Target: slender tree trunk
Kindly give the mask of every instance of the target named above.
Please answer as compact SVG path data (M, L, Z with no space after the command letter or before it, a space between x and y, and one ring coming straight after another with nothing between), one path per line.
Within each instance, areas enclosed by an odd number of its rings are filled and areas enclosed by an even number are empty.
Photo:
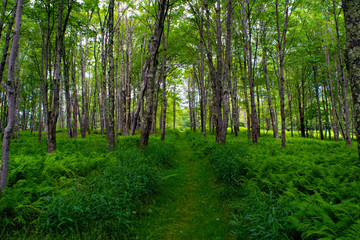
M167 91L166 87L167 69L167 63L166 65L167 57L167 53L166 55L167 50L169 35L170 26L171 8L168 16L167 23L168 23L166 36L166 38L164 33L163 40L163 66L162 73L163 73L162 77L163 83L162 104L162 109L161 116L162 116L161 123L162 121L161 128L161 140L165 139L166 120L167 102Z
M239 60L241 72L243 84L244 92L245 103L246 111L246 116L245 114L247 129L247 134L249 141L251 138L251 128L250 115L249 102L248 98L247 81L247 63L246 54L243 55L245 56L244 63L244 68L242 68L242 63L240 59ZM245 50L244 51L245 53Z
M67 57L65 48L63 53L64 73L64 80L65 90L66 110L66 120L67 128L68 138L72 138L73 134L72 132L71 117L71 105L70 86L70 75L69 77L70 72L69 59Z
M284 82L284 65L285 51L286 41L287 27L289 19L288 16L289 4L289 0L285 0L285 16L283 30L281 34L280 29L278 4L278 0L276 0L276 10L277 32L277 42L279 65L279 77L278 75L279 83L280 107L281 113L281 122L282 130L281 135L282 143L282 147L286 148L286 142L285 135L286 131L285 122L285 115Z
M96 41L96 37L94 37L94 59L95 63L94 70L94 79L95 83L94 96L93 94L94 100L93 104L92 117L92 129L96 129L97 128L96 121L96 114L97 102L99 101L98 86L98 75L97 70L98 60L96 48L97 48Z
M173 104L173 129L175 129L176 119L176 98L174 95ZM177 92L175 92L176 90L176 86L174 86L174 94Z
M327 80L329 83L329 90L330 94L331 106L332 112L331 110L332 116L332 127L334 134L334 140L338 142L339 136L338 121L336 113L336 106L334 94L333 79L332 81L330 66L330 58L329 49L327 45L325 47L324 53L325 51L325 58L327 74Z
M257 128L257 119L256 104L255 100L254 81L253 71L252 60L252 52L251 41L252 43L251 34L251 25L249 17L249 13L247 13L244 1L243 3L242 10L244 18L243 21L243 27L245 42L245 47L244 49L247 61L248 71L247 70L248 74L250 93L251 111L251 134L253 143L257 143L258 139ZM249 2L247 2L247 5L249 5Z
M288 83L288 88L287 86L288 92L288 103L289 111L290 125L291 133L291 137L293 137L293 125L292 108L292 98L293 100L292 93L292 89L290 85L290 83Z
M6 13L7 3L8 1L7 0L3 0L2 9L1 13L0 14L0 39L1 39L3 27Z
M108 77L109 75L108 84L109 107L109 115L107 133L109 144L109 151L113 151L115 147L115 143L114 120L114 109L115 111L114 104L114 62L113 53L114 31L114 1L116 0L110 0L109 5L108 11L109 17L108 25L109 35L108 54L109 64L109 72Z
M166 17L169 4L168 0L161 0L158 4L158 14L157 21L155 25L151 46L149 49L149 57L147 62L148 66L145 70L144 79L147 83L147 95L145 113L145 117L140 139L139 147L142 148L148 145L148 141L150 133L152 123L152 119L153 105L155 100L155 78L157 65L158 51L164 27L164 22Z
M8 171L9 159L10 145L11 137L13 132L15 120L15 111L16 113L15 104L15 87L14 80L16 60L18 54L20 34L21 20L23 5L23 0L18 0L17 4L15 26L13 36L12 48L11 49L8 67L8 77L6 87L7 85L8 107L8 123L5 129L3 138L2 139L2 156L1 160L0 181L0 191L5 190L7 182Z
M201 18L200 21L199 31L200 35L200 40L199 47L200 53L199 72L200 95L201 111L201 129L203 133L204 139L206 136L206 98L204 82L204 63L205 59L204 50L204 42L203 23L203 18Z
M72 103L73 105L73 121L72 132L72 136L73 138L77 138L78 122L78 99L77 95L76 78L76 67L74 57L74 55L72 55L72 73L73 91Z
M350 126L350 118L348 100L348 79L345 75L344 68L341 51L341 46L340 39L338 22L336 10L335 0L333 0L333 11L334 15L336 32L337 40L337 49L339 65L342 82L342 88L343 106L342 111L343 109L343 113L345 125L345 139L349 147L351 147Z
M108 113L107 109L108 109L107 99L106 88L107 81L106 76L106 70L107 54L107 50L106 52L108 39L106 37L105 27L101 22L101 20L100 20L101 26L101 47L102 55L101 53L102 67L102 72L101 93L101 104L100 108L101 114L100 112L101 128L101 135L103 135L105 131L103 130L108 127ZM99 17L101 19L99 11L98 13ZM107 22L105 18L104 23Z
M231 112L232 110L232 123L234 130L234 134L236 138L238 136L239 128L239 115L238 96L238 82L237 77L235 73L236 72L234 66L233 68L232 64L231 62L232 76L233 83L232 85L229 81L229 87L231 95L231 99L232 107Z
M225 52L225 60L223 73L222 92L223 117L222 121L223 127L222 125L222 130L220 142L224 145L226 141L226 138L228 123L230 109L229 94L229 86L231 86L231 75L230 64L231 58L230 60L231 54L231 28L232 20L231 22L232 12L232 0L228 0L227 6L226 29L226 38L225 43L226 47ZM218 3L220 2L219 0Z
M274 110L271 92L269 81L268 73L267 60L267 49L265 44L263 47L263 66L264 76L266 85L268 104L270 112L271 119L273 131L273 135L275 139L276 138L278 137L278 130L277 123ZM266 35L263 37L266 38Z
M13 23L14 25L15 13L16 13L15 9L17 9L17 1L15 1L15 5L10 19L8 25L8 27L5 38L5 43L3 49L3 53L2 58L0 64L0 84L2 81L3 75L5 68L7 58L8 54L8 50L9 48L12 31Z
M320 136L320 140L324 140L323 130L322 123L321 114L320 105L319 88L319 83L316 77L316 75L317 71L315 65L313 69L314 71L314 80L316 85L315 89L317 104L318 116L318 120Z
M136 111L135 111L132 123L131 132L132 137L135 133L135 131L137 124L140 112L142 108L143 104L143 100L147 85L147 80L145 81L144 79L144 82L138 97L138 103ZM145 52L146 48L146 34L144 37L144 41L142 46L141 57L141 66L143 66L143 56ZM146 63L144 68L140 70L140 82L141 82L143 74L145 74L145 70L147 67L147 63Z
M82 42L83 42L82 34L82 30L80 30L80 61L81 75L81 79L82 101L81 99L82 108L80 118L79 117L80 123L81 137L86 139L86 120L87 122L86 116L87 116L86 112L87 98L87 90L86 92L87 85L85 73L86 73L86 52L84 58L84 51ZM87 38L85 41L85 45L87 45Z

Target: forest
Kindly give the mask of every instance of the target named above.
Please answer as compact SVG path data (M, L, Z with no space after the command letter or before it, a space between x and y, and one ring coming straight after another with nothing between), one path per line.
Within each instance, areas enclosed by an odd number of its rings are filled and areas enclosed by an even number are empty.
M360 4L352 0L108 0L3 0L0 9L0 109L1 150L0 187L0 239L309 239L360 239L360 54Z

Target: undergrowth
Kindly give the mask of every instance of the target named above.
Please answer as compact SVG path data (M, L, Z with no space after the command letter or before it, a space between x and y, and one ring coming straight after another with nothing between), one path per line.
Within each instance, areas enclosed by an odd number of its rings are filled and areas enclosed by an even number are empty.
M119 137L116 150L110 154L108 150L108 144L105 136L94 135L83 139L67 139L64 133L58 133L58 151L47 155L45 142L37 143L36 137L25 133L20 139L13 142L11 149L8 188L0 197L0 239L32 238L69 239L95 238L108 239L124 239L133 238L135 222L141 217L144 204L156 193L162 178L160 169L171 167L175 154L175 149L171 135L167 141L160 143L158 136L152 136L148 147L142 151L138 149L139 137Z
M207 156L214 167L218 179L223 185L222 195L226 198L233 217L231 223L233 235L238 239L360 239L359 223L360 219L360 162L355 148L349 149L343 142L321 141L312 139L294 138L287 138L287 145L285 149L281 148L281 139L274 139L270 136L261 137L258 144L254 145L246 139L244 134L237 138L229 135L225 147L215 143L214 135L209 135L206 139L200 134L188 134L187 138L195 149L201 151L200 155Z

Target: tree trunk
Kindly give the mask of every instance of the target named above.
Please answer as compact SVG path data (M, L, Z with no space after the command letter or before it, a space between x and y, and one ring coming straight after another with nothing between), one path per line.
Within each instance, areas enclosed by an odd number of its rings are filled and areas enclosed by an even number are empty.
M166 65L167 57L166 53L167 51L168 42L170 26L171 8L168 16L167 23L168 23L166 36L166 38L164 33L162 45L163 43L163 57L162 76L163 84L162 101L161 124L161 140L165 140L166 119L167 103L167 91L166 87L167 69L167 63Z
M66 54L66 50L64 49L63 55L64 71L64 80L65 90L66 110L66 122L67 128L68 138L72 138L73 134L71 122L71 101L70 90L70 86L69 81L70 83L70 78L69 74L70 72L69 59L68 59Z
M114 32L114 1L116 0L110 0L109 5L108 11L109 17L108 23L109 37L108 51L109 65L109 70L108 77L109 75L108 84L109 107L109 115L107 133L109 144L109 150L112 151L115 149L115 143L114 120L114 114L115 110L114 105L114 64L113 52Z
M199 49L200 53L199 72L200 95L201 119L201 131L203 132L203 136L206 137L206 96L204 82L204 63L205 59L204 52L204 43L203 24L203 18L201 18L200 21L199 29L200 37Z
M253 143L257 143L258 139L257 128L257 116L255 99L254 82L253 70L252 61L252 52L251 41L252 43L251 34L251 25L249 17L249 15L246 11L245 3L243 1L242 7L243 19L242 26L243 24L244 39L245 43L244 48L245 56L246 54L247 63L248 71L247 69L248 75L250 92L251 112L251 134ZM246 3L249 4L249 2Z
M131 131L131 135L134 136L136 127L138 122L139 115L141 110L143 110L143 100L144 96L147 86L147 80L145 81L144 79L144 82L138 97L138 103L136 111L135 111L132 123ZM145 52L146 48L146 34L144 37L144 41L142 45L141 58L141 66L143 66L143 56ZM145 74L145 69L147 68L147 64L146 63L144 67L140 72L140 76L139 78L140 82L141 82L143 74Z
M5 38L5 43L3 49L3 53L2 58L0 64L0 83L2 82L3 74L5 67L8 54L9 45L12 32L12 28L14 23L15 15L16 11L14 10L17 9L17 2L16 0L15 4L11 17L8 24L8 27Z
M96 41L96 37L94 37L94 60L95 64L94 69L94 79L95 83L94 96L93 94L94 100L93 104L92 117L92 129L96 129L97 128L96 121L96 114L97 102L99 102L98 85L97 70L98 60L96 48L97 48Z
M286 142L285 135L286 131L285 122L285 115L284 82L284 65L285 51L286 41L287 27L289 19L288 16L289 4L289 0L285 0L285 16L283 30L281 34L280 29L278 4L278 0L276 0L276 11L277 33L277 47L278 53L277 55L279 63L279 74L278 78L279 84L280 106L281 114L281 122L282 130L281 135L282 143L282 147L286 148Z
M108 114L107 116L108 110L107 112L108 106L107 101L106 86L107 82L106 75L106 70L107 54L108 52L106 51L107 47L107 43L108 39L106 37L105 26L101 22L100 12L98 12L99 20L100 18L101 30L101 46L102 52L101 56L102 64L102 72L101 93L101 104L100 108L101 114L100 112L101 128L101 135L105 134L104 133L104 129L108 127ZM105 18L104 23L107 22Z
M59 97L60 95L61 68L61 58L63 46L63 42L65 34L67 23L71 12L72 4L70 4L68 10L64 25L63 24L63 6L64 8L63 0L60 0L58 15L58 26L57 41L55 57L54 73L53 92L53 100L52 105L52 109L48 113L48 117L47 122L48 126L47 137L47 148L49 153L50 153L56 150L56 126L59 115L60 107Z
M288 88L288 105L289 109L290 125L291 137L293 137L293 125L292 108L292 98L293 100L292 93L292 89L290 85L290 83L286 84L288 85L287 90Z
M78 122L78 99L77 95L76 78L76 67L75 62L74 55L72 55L72 73L73 91L72 103L73 107L73 121L72 132L72 136L73 138L77 138Z
M81 85L82 95L81 93L82 99L81 101L82 107L80 118L80 124L81 136L82 138L86 138L86 128L87 116L86 112L87 100L87 90L86 92L87 87L86 74L85 76L86 71L87 53L84 53L83 44L82 45L83 40L82 35L82 31L80 28L80 58L81 78ZM87 38L86 36L85 43L87 49Z
M348 101L347 97L348 89L348 79L345 75L344 68L341 51L341 46L340 39L338 22L335 3L335 0L333 0L333 11L334 15L336 32L337 40L337 48L338 58L342 83L342 88L343 108L342 107L344 119L345 125L345 139L349 147L351 147L350 126L350 118Z
M264 76L266 85L268 104L270 112L271 119L273 131L273 135L275 139L276 138L278 137L278 130L277 123L274 110L272 98L271 90L269 82L268 72L267 61L267 48L265 44L263 46L263 66ZM264 38L266 38L266 33L264 33Z
M142 129L139 146L141 148L148 145L148 141L151 127L152 123L152 119L153 105L155 100L155 78L157 65L158 51L160 44L161 38L163 33L165 17L166 17L169 4L168 0L161 0L158 4L158 15L154 30L152 37L151 47L149 49L149 57L147 61L144 76L144 82L147 82L147 94L144 123Z
M15 111L16 113L15 104L15 83L14 79L15 71L16 59L18 54L20 34L21 20L23 5L23 0L18 0L17 4L15 26L13 36L12 48L11 49L8 67L8 77L6 87L7 85L8 107L8 123L5 129L4 134L2 141L2 156L1 160L0 181L0 191L4 191L6 187L7 181L9 160L10 142L14 127L15 119Z
M317 102L318 118L319 130L320 136L320 140L324 140L323 130L322 123L321 114L320 105L319 88L319 83L316 77L316 71L317 71L315 66L313 67L314 73L314 81L316 85L315 88L316 98Z
M221 136L220 143L224 145L226 141L226 138L228 123L230 109L229 94L229 86L231 86L231 75L230 64L231 58L230 60L231 54L231 28L232 20L231 22L232 12L232 0L228 0L227 6L226 29L226 38L225 43L226 47L225 52L225 58L222 87L222 96L223 114L223 118L222 122L223 124L222 129L223 131Z
M0 14L0 38L1 40L2 33L4 22L5 17L6 13L7 3L8 1L7 0L3 0L2 10Z
M330 63L330 58L329 49L327 45L325 45L325 51L324 49L326 66L327 74L327 80L329 83L329 90L330 94L331 106L332 112L331 110L332 116L332 127L334 134L334 140L338 142L339 136L338 121L336 113L336 106L334 94L333 81L331 76Z
M359 155L360 157L360 73L359 63L360 61L360 52L359 54L360 44L359 40L360 38L360 26L359 22L360 16L360 7L357 1L343 0L343 6L345 22L347 42L347 46L345 55L346 63L347 68L349 72L349 76L351 84L353 100L353 106L355 114L355 123L357 141L358 145Z
M239 117L238 90L238 80L236 74L235 68L232 66L232 62L231 64L232 74L233 83L232 85L229 81L229 88L231 95L231 99L232 107L231 112L232 110L232 123L235 137L239 136L238 135L239 129Z

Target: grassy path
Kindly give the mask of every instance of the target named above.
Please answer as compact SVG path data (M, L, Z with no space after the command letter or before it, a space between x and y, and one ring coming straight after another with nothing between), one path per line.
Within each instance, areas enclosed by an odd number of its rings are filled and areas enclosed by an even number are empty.
M184 134L181 134L176 141L177 150L178 148L175 166L167 171L165 176L165 180L160 193L154 200L147 210L147 215L141 223L139 239L227 239L226 235L228 223L228 214L224 205L219 198L219 189L214 181L215 177L210 165L206 159L196 159L195 154L186 141Z

